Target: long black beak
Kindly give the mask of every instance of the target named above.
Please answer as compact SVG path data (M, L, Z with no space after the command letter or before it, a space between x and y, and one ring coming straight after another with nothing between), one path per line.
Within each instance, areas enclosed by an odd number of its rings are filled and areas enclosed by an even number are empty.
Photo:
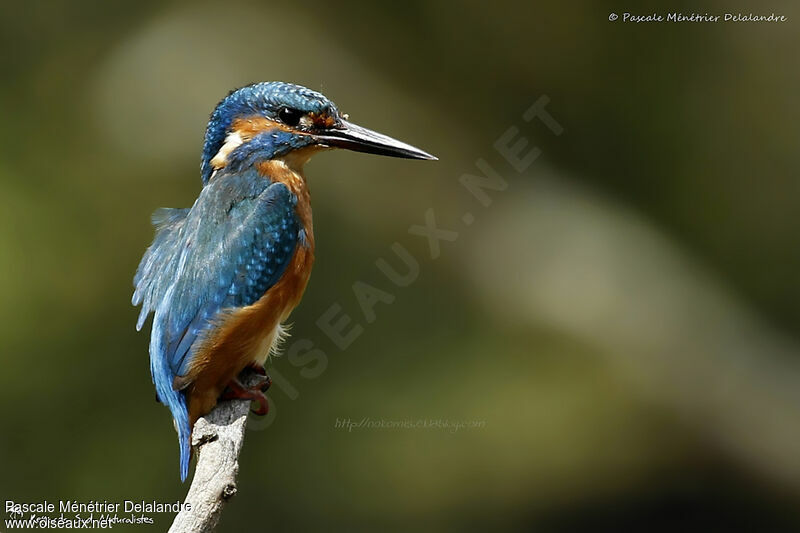
M427 160L437 160L436 157L412 146L387 136L348 122L341 119L335 127L314 135L319 142L327 146L374 154L403 158Z

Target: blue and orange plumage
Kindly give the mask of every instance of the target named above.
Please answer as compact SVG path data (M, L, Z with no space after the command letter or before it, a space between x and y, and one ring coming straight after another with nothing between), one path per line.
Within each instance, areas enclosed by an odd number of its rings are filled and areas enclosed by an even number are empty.
M150 313L154 314L150 342L150 367L159 400L170 408L179 437L181 479L185 479L189 470L191 429L197 419L211 410L226 387L238 383L235 378L247 365L263 365L282 332L281 325L300 301L309 278L314 259L314 237L309 193L303 173L303 165L316 151L337 147L378 154L419 159L435 159L421 150L347 122L333 103L321 94L296 85L274 82L251 85L230 93L213 111L205 135L201 166L202 191L190 209L160 209L152 216L157 235L142 259L134 279L133 305L142 305L136 329L141 329Z

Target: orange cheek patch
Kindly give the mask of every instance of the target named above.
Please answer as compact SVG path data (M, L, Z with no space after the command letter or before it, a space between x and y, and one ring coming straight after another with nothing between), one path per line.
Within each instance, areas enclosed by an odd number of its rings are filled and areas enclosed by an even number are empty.
M279 130L289 132L294 131L284 124L258 115L248 117L238 118L233 121L224 143L216 155L212 158L210 162L213 169L218 170L226 166L228 157L232 151L241 145L250 141L257 135L261 133Z
M245 143L260 133L267 131L280 130L291 132L290 128L281 123L262 116L250 116L252 117L239 118L235 119L231 126L231 131L238 133Z
M238 147L250 141L259 134L267 132L281 131L295 134L310 135L310 133L297 129L292 128L281 122L257 115L247 117L237 118L232 122L227 136L221 148L210 161L212 168L216 170L226 167L230 153ZM308 115L314 120L317 127L329 127L335 124L335 118L327 115L321 116Z
M310 113L309 117L317 128L329 128L334 126L336 122L335 118L333 116L326 114L322 114Z

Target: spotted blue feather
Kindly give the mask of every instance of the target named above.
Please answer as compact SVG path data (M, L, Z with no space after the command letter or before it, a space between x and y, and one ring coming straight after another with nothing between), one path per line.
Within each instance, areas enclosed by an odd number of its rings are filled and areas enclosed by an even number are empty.
M281 277L291 258L300 237L300 224L294 209L297 199L284 184L270 182L251 168L237 173L222 172L209 181L191 209L158 210L154 216L157 232L153 243L144 255L134 280L133 305L143 305L136 328L141 329L148 315L154 313L150 347L151 374L160 400L169 407L176 421L181 449L181 476L184 480L188 472L190 427L184 393L173 389L174 378L186 373L193 359L195 349L220 313L253 304Z

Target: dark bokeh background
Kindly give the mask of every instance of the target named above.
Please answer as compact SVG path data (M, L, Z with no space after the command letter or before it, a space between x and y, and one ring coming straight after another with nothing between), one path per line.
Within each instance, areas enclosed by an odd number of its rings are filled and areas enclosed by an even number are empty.
M157 206L188 207L199 191L199 154L206 117L227 90L253 81L281 79L321 90L355 121L416 144L441 158L430 164L343 153L322 154L306 167L313 193L318 259L305 299L293 316L293 339L308 339L326 355L324 368L286 356L273 361L272 417L252 422L242 456L239 494L224 513L220 531L534 529L540 531L657 530L787 530L800 528L800 267L798 181L800 12L788 1L755 7L677 2L671 6L549 2L269 3L3 3L0 13L0 340L0 402L5 426L0 434L0 497L17 501L73 499L176 501L186 493L178 480L176 440L167 411L153 401L147 358L147 334L134 332L131 277L152 233L148 216ZM607 20L610 12L776 12L790 18L782 23L634 24ZM409 287L395 288L374 265L398 241L419 261L420 275ZM528 169L517 174L492 145L512 125L543 153ZM458 183L483 158L509 182L485 208ZM315 322L334 303L365 329L352 345L341 351ZM336 428L336 420L379 421L445 420L478 426L457 430ZM424 239L407 231L433 209L439 226L460 232L433 260ZM375 322L368 323L351 289L360 280L392 294L394 303L375 305ZM521 114L543 95L564 132L557 137L538 120L526 124ZM157 514L157 526L131 530L165 530L172 517Z

